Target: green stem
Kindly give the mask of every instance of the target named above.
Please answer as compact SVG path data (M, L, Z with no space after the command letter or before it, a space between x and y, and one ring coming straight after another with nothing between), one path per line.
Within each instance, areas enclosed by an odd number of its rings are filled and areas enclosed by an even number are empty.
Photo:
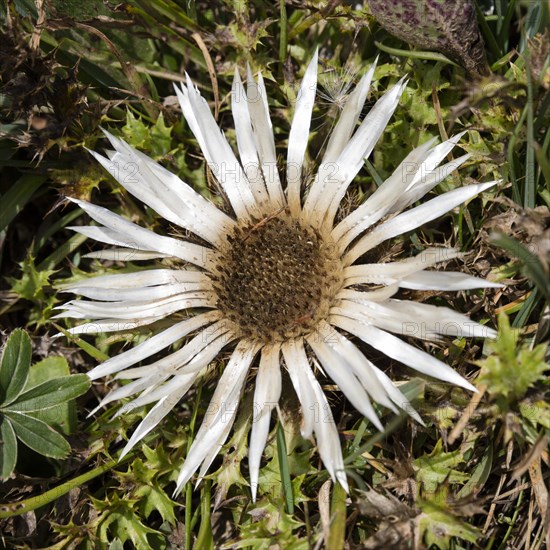
M29 498L19 502L0 504L0 519L17 516L37 509L50 503L58 499L73 489L86 483L112 469L117 465L123 464L132 458L134 454L128 454L121 460L112 460L92 470L74 478L37 496Z
M335 549L344 548L346 525L346 494L340 483L335 483L332 494L331 509L331 523L326 548Z
M209 550L213 548L213 542L211 524L211 481L205 479L202 493L201 504L201 522L195 546L196 550Z
M286 443L285 439L284 430L281 421L279 420L277 428L277 451L278 457L283 491L287 512L287 513L292 515L294 512L294 501L293 490L290 475Z
M502 550L507 547L507 542L509 538L513 531L514 527L516 527L515 523L519 514L520 507L523 499L524 491L521 491L518 496L518 497L515 509L508 528L504 537L501 543L498 548L498 550Z
M192 506L193 490L192 486L189 482L186 484L185 499L185 549L191 549L193 523L192 518L193 507ZM197 393L197 397L195 401L195 406L189 427L189 437L187 443L187 449L186 456L188 455L192 445L194 433L198 412L198 408L200 401L202 389L199 385Z
M406 417L405 413L392 418L385 428L384 432L377 432L368 439L365 444L355 448L345 459L344 462L347 465L352 464L354 460L365 452L370 452L375 444L381 441L398 428L402 424Z
M279 55L279 59L281 63L285 62L287 56L288 42L288 24L285 0L280 0L280 34Z
M458 67L460 66L455 63L442 54L436 52L407 50L398 49L386 46L380 42L374 41L377 48L389 54L403 57L435 61L441 62Z
M526 130L527 134L526 145L525 178L523 205L526 208L534 208L536 201L535 161L535 151L533 146L534 138L534 119L533 104L534 100L533 93L533 85L531 75L531 62L528 48L525 53L526 59L527 95L527 124Z

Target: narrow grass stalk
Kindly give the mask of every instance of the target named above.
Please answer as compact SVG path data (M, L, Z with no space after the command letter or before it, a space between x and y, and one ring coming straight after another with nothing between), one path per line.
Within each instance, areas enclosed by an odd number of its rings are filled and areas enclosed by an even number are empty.
M285 0L280 0L280 24L279 22L280 30L279 57L279 59L283 64L286 59L287 55L288 43L288 23Z
M424 51L404 50L390 47L376 41L375 40L375 45L381 50L392 55L416 59L436 61L452 65L456 67L460 67L444 55L436 52Z
M211 480L205 480L204 486L201 492L201 522L195 546L196 550L208 550L214 548L211 524Z
M534 208L536 199L535 163L535 153L533 145L534 139L533 86L530 68L530 59L528 51L526 49L526 66L527 88L527 103L526 107L527 115L527 124L526 133L527 131L526 147L524 199L523 203L525 208Z
M131 452L121 460L115 459L108 462L68 481L41 494L15 503L8 503L0 504L0 519L17 516L40 508L55 501L73 489L80 486L105 473L117 466L126 463L135 456Z
M283 426L279 420L277 428L277 450L280 468L281 479L283 491L287 513L292 514L294 513L294 498L291 481L288 460L287 450Z
M194 523L192 520L192 507L193 489L191 483L187 483L185 494L185 544L184 548L189 549L191 548L192 535L192 531ZM201 386L198 386L197 397L189 427L189 436L187 444L187 454L189 453L192 443L194 434L201 394Z
M346 525L346 493L340 484L335 484L333 488L331 507L331 524L328 539L326 542L326 548L331 549L344 548Z

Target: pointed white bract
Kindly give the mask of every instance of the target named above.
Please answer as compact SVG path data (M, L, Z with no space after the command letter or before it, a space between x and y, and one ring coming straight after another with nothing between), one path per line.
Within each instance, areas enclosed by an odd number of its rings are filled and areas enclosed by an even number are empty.
M231 353L176 482L178 493L197 471L199 480L205 475L231 432L247 380L254 373L254 407L249 449L249 465L252 499L257 499L263 450L269 437L271 417L278 404L287 374L302 409L301 435L316 444L320 457L332 479L348 489L338 431L328 401L315 375L325 375L334 381L351 404L379 430L383 430L382 407L396 413L404 409L417 423L423 421L397 385L364 354L364 344L424 375L473 391L475 386L450 367L402 338L441 341L446 337L495 337L495 331L451 309L400 299L399 290L460 291L501 286L461 272L440 270L441 264L462 259L464 254L453 248L427 248L414 256L392 262L377 262L372 251L383 242L418 228L496 185L498 181L459 187L409 209L470 157L465 155L441 165L466 132L459 133L437 146L432 138L411 151L389 178L357 208L334 223L342 199L389 122L407 85L403 78L377 100L363 119L359 120L375 73L376 61L347 98L323 152L308 152L318 166L309 190L302 180L316 96L318 53L314 54L297 92L284 166L277 166L277 153L264 80L247 66L246 89L236 69L232 87L231 105L236 137L236 153L217 124L207 104L190 78L176 92L186 121L228 203L224 212L166 169L109 132L104 132L113 149L104 155L90 153L126 190L170 223L192 234L189 238L165 236L134 223L106 209L78 199L71 199L99 225L73 226L74 231L114 248L87 253L87 257L116 262L156 260L167 264L132 272L98 276L60 285L59 291L81 297L61 305L57 317L88 320L68 330L68 334L93 334L149 327L154 334L97 366L88 374L92 380L111 375L129 382L113 389L97 407L122 399L128 400L118 414L148 405L153 405L125 445L123 456L150 433L226 350ZM342 281L315 327L272 342L244 336L220 305L218 262L243 227L247 230L243 241L284 210L296 227L306 227L338 251ZM298 324L313 314L309 313L288 322ZM370 261L357 261L368 252Z
M280 364L280 346L267 346L263 348L256 379L254 398L253 423L251 430L249 452L249 466L252 498L255 502L256 497L261 459L268 436L272 409L277 405L280 398L282 389L282 382Z
M269 114L266 89L261 72L258 76L257 84L249 65L247 68L247 84L246 97L257 147L261 168L270 199L271 205L275 208L279 208L286 203L277 165L277 158L272 125Z
M204 460L212 457L212 450L217 454L219 448L223 445L237 414L238 404L246 376L260 346L241 340L237 346L223 372L210 403L204 419L178 477L176 491L180 490Z
M287 180L287 197L290 210L293 215L297 217L301 209L300 196L300 189L302 181L302 171L310 130L311 117L314 105L317 86L317 71L318 55L317 50L306 71L299 90L295 107L294 115L288 139L287 164L286 168Z
M351 94L348 97L336 125L329 138L328 145L321 162L326 164L336 162L341 153L347 144L356 126L365 103L376 66L378 57L368 71L367 71Z

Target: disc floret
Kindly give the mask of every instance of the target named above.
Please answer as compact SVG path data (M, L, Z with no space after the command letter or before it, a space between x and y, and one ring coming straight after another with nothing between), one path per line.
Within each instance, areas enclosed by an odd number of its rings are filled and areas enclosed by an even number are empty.
M287 210L279 210L261 219L239 225L227 239L228 244L220 256L214 279L214 287L218 297L217 306L236 327L242 337L265 343L280 341L305 335L313 331L320 321L326 318L343 281L343 269L335 245L328 236L292 217Z

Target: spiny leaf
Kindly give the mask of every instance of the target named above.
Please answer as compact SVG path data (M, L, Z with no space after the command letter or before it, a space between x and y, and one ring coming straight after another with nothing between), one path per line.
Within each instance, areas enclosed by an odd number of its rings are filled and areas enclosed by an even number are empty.
M451 537L456 537L474 543L478 541L480 534L478 529L464 522L443 508L430 501L420 502L422 513L419 519L420 528L424 535L426 547L436 547L442 550L451 548L450 541Z
M111 503L107 503L94 499L94 503L98 509L103 509L102 513L99 519L98 534L100 541L106 545L115 537L119 538L121 542L131 541L135 549L142 550L147 550L152 547L151 543L148 539L148 535L158 535L158 532L150 528L143 524L134 509L135 501L128 499L121 499L115 495Z
M142 514L146 519L154 510L158 511L164 521L166 521L171 525L175 525L176 521L174 510L177 503L169 498L164 490L159 486L157 482L154 482L150 485L142 485L136 490L135 495L139 500L139 507Z
M28 256L25 260L19 263L21 270L21 276L19 279L10 277L8 280L12 287L12 290L22 298L34 302L39 301L44 299L44 287L49 285L49 277L56 271L51 269L41 270L35 266L35 260L32 256Z
M510 326L509 320L506 314L501 313L499 317L499 334L497 340L487 345L495 352L477 364L482 368L478 379L478 383L487 387L487 392L495 397L502 396L510 403L521 398L537 381L544 379L544 374L548 369L548 365L545 361L546 346L541 344L531 349L530 344L522 344L518 342L518 334Z
M414 461L414 466L417 472L416 477L424 486L428 492L435 492L439 484L447 481L451 483L463 483L469 479L468 475L452 468L464 462L464 458L460 450L449 452L443 452L442 440L439 440L431 453L423 455Z

